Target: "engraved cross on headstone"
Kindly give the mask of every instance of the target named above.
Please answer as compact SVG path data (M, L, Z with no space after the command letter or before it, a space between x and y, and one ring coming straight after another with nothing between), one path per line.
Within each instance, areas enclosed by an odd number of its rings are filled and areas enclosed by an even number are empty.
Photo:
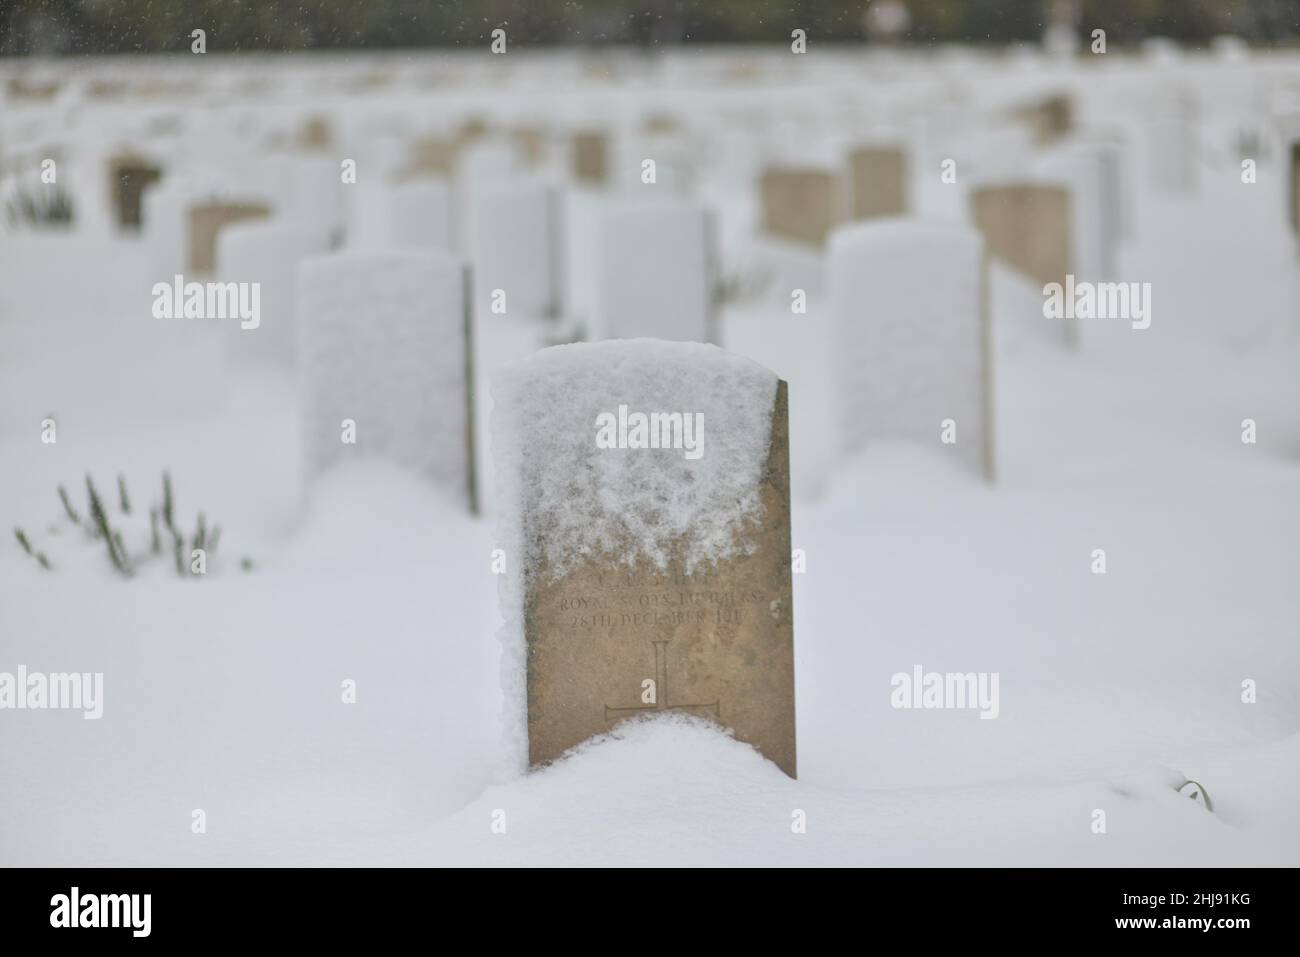
M668 703L668 693L666 648L669 639L651 641L654 648L655 672L654 704L630 707L617 707L605 706L605 718L607 722L622 716L628 716L643 712L676 710L683 711L711 712L714 717L720 720L720 702L672 704Z

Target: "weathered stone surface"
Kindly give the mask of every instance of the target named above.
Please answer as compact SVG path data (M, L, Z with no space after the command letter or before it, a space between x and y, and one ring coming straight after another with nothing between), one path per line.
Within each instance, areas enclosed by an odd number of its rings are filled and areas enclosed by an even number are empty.
M762 526L749 534L754 550L687 573L679 558L662 571L641 563L636 569L594 557L554 580L544 569L531 576L525 603L524 625L527 654L528 761L535 765L549 762L576 745L638 715L669 711L691 714L731 728L737 739L750 743L792 777L796 774L787 389L780 381L773 408L770 446L760 494L763 506Z

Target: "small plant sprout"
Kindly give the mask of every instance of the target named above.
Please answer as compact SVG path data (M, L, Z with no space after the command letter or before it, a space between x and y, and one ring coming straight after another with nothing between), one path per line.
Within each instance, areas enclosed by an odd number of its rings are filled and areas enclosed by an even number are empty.
M121 509L121 527L113 527L108 508L91 475L86 474L87 518L84 522L72 504L66 488L60 484L57 489L62 508L68 519L83 529L88 540L102 539L114 569L124 577L133 577L141 565L156 557L165 559L168 537L177 576L191 577L188 556L195 550L203 553L204 561L216 548L221 526L210 525L204 512L197 513L191 548L186 547L191 538L180 531L175 506L175 498L169 472L163 471L162 505L154 504L148 509L148 551L142 546L134 557L128 547L128 541L144 542L144 528L129 525L133 511L124 475L120 473L117 478L118 501ZM15 536L23 551L48 569L52 566L46 556L35 548L25 532L16 526ZM143 527L143 508L135 522ZM51 525L50 532L57 535L61 526Z
M73 219L73 205L70 195L60 186L55 186L52 190L47 188L38 191L22 189L9 192L4 201L3 208L4 219L11 226L69 225Z
M127 551L124 544L121 531L114 529L112 535L112 542L116 554L120 560L125 574L130 575L132 572Z
M80 517L71 504L66 489L63 485L58 485L58 493L63 506L66 513L73 523L79 525L81 521Z
M106 510L89 474L87 474L86 481L89 504L89 511L96 533L105 540L111 562L117 571L128 578L133 574L126 551L123 545L120 533L112 529L108 522Z
M26 535L21 528L15 527L14 531L16 539L26 554L35 559L44 569L48 570L52 567L44 553L34 550L29 541Z
M109 538L107 519L102 503L94 486L91 476L87 473L86 484L88 500L88 512L91 524L92 534Z
M177 532L174 519L174 504L170 474L164 470L163 475L163 500L162 513L165 525L175 536Z
M197 524L195 533L193 537L192 548L197 549L206 550L207 533L204 515L200 512L197 519Z

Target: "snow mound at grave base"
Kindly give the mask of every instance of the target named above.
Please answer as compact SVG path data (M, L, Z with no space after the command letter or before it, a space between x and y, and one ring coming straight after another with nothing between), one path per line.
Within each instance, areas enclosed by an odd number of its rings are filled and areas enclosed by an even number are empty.
M772 774L767 783L775 785L793 782L776 764L765 757L753 745L735 740L733 731L707 719L684 712L665 711L657 713L645 713L622 721L608 732L589 739L569 749L558 760L539 770L539 774L559 775L584 774L585 761L593 756L597 764L606 762L604 757L611 742L626 742L671 763L673 752L680 753L683 746L709 749L715 752L708 768L679 767L683 779L698 769L702 777L713 779L717 772L713 762L723 758L748 774L759 775Z
M1173 790L1178 776L1157 765L1128 773L1028 785L837 789L816 778L793 781L753 749L706 722L663 713L620 725L612 734L591 740L544 770L489 788L460 812L394 844L386 863L437 865L548 866L1205 866L1278 865L1294 859L1293 847L1275 837L1294 833L1294 816L1282 808L1286 784L1295 780L1295 762L1280 757L1296 738L1234 754L1222 762L1180 768L1205 783L1217 803L1215 814ZM1108 834L1100 839L1088 827L1092 808L1108 809ZM1262 814L1254 803L1263 786L1278 789L1278 802ZM487 826L495 818L507 826L504 836ZM1234 804L1249 794L1252 806Z
M758 364L707 344L638 339L555 346L504 368L493 380L492 432L500 508L498 539L507 557L501 600L504 620L502 673L507 712L506 734L519 768L526 752L525 663L523 604L529 575L544 567L556 577L585 559L599 556L630 566L646 561L663 568L674 549L683 549L686 569L732 556L749 547L745 532L761 518L760 486L765 471L778 376ZM688 460L684 449L597 448L597 419L603 412L618 416L621 405L629 412L703 414L700 457Z

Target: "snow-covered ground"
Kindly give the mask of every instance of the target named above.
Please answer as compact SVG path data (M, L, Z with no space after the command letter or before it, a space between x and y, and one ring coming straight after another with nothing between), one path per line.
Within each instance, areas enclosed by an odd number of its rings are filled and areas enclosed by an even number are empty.
M1154 191L1132 145L1135 237L1121 248L1120 279L1153 283L1152 328L1086 323L1077 355L1043 334L1040 292L1002 267L994 267L997 482L990 487L935 448L882 444L835 463L828 318L813 284L807 315L791 315L788 293L729 303L722 320L726 347L768 365L790 382L794 545L808 560L794 580L799 780L711 726L672 715L627 725L545 770L518 777L507 766L500 684L493 501L478 518L419 478L377 463L343 466L304 492L296 384L273 368L222 360L238 330L160 323L148 312L157 259L145 239L89 233L0 236L0 513L10 545L0 548L0 670L104 672L103 718L90 722L74 711L0 711L0 864L421 864L1298 865L1300 857L1300 355L1297 251L1281 206L1286 172L1276 153L1248 186L1235 162L1202 162L1197 193L1179 198ZM55 488L64 483L80 508L86 472L108 491L120 472L139 507L155 495L168 468L187 528L199 509L222 526L221 549L204 581L182 580L159 561L125 582L62 516ZM891 708L890 675L924 669L1000 674L1000 714ZM1200 135L1211 160L1238 103L1229 93L1300 78L1300 60L1182 66L1207 108ZM541 326L478 316L479 375L542 344ZM721 175L703 194L720 212L727 261L742 270L753 252L742 235L754 201ZM1156 68L1130 63L1110 70L1082 111L1095 121ZM1030 74L1015 62L970 69L987 82L964 95L982 107ZM918 205L936 216L962 215L939 182L918 174ZM56 568L45 572L8 537L20 525ZM1214 813L1173 790L1187 776L1213 797ZM899 66L895 88L914 98L927 73ZM489 440L487 385L479 381L480 440ZM57 420L57 443L40 441L44 418ZM1107 574L1091 573L1096 548L1106 549ZM1241 442L1245 418L1256 421L1258 442ZM356 681L356 704L340 701L343 681ZM206 812L206 834L192 833L193 810ZM1106 811L1107 833L1094 833L1094 810ZM968 117L959 136L977 138L979 122ZM605 104L636 95L611 85ZM1241 701L1248 678L1258 701Z

